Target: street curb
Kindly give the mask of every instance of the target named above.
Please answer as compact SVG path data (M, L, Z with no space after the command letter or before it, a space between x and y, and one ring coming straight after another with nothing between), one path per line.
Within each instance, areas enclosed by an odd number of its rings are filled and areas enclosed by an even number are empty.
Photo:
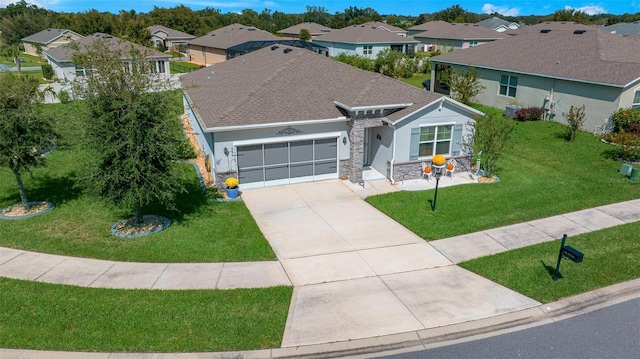
M369 358L418 351L481 339L551 323L577 316L640 297L640 277L633 280L617 284L519 311L473 321L417 331L370 338L305 346L246 351L207 353L79 353L29 350L19 349L0 349L0 358L20 359L83 358L97 358L152 359L233 358L338 358L344 357L355 358Z

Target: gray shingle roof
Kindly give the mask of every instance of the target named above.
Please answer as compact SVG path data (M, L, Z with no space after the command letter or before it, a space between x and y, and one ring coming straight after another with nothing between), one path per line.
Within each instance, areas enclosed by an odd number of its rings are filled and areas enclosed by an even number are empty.
M49 28L36 33L22 39L23 42L39 43L45 45L62 37L69 33L71 33L80 37L82 36L70 30L66 29Z
M451 24L439 21L437 24L433 24L432 28L429 29L414 35L414 38L428 38L447 39L466 40L483 39L498 40L504 38L504 35L496 31L475 24L463 23L457 23Z
M282 30L278 31L278 33L283 34L294 36L298 36L301 30L304 29L309 30L310 34L315 36L327 33L334 30L330 28L313 22L305 22L287 28Z
M518 35L471 48L445 54L431 58L434 63L448 63L537 75L547 77L568 79L575 81L598 83L622 87L640 78L640 40L618 36L587 26L575 24L565 24L561 27L556 24L540 24L519 30Z
M187 33L182 32L177 30L171 29L161 25L155 25L147 27L152 35L158 32L163 32L167 34L166 37L167 40L182 39L195 39L196 37Z
M431 21L414 26L408 29L408 30L413 31L423 31L435 29L446 28L450 26L451 24L445 21L439 20L434 20L436 21Z
M640 21L635 21L631 23L619 23L612 25L604 27L604 30L618 35L625 36L629 36L633 35L640 34Z
M188 41L189 44L221 49L225 49L248 41L261 40L275 40L280 38L266 31L257 28L236 23L210 32L201 37Z
M380 22L370 22L365 24L348 26L344 28L327 33L316 38L318 40L344 43L357 44L380 43L418 43L418 41L398 34L407 34L404 30L390 26ZM393 28L395 32L391 32L390 28ZM394 29L399 29L400 31Z
M336 119L344 115L334 101L353 107L412 103L412 105L388 116L389 120L395 121L423 106L439 99L442 95L422 90L377 73L360 70L332 59L304 49L278 45L275 49L265 48L182 76L181 80L184 90L206 128L214 128L259 125L291 122Z
M122 40L111 35L100 33L95 33L91 35L75 41L72 43L80 45L80 51L84 47L90 46L99 39L102 39L109 42L113 46L123 49L127 49L132 45L138 48L142 48L150 53L149 58L169 58L170 56L160 52L152 50L137 44ZM71 62L76 51L69 45L64 45L51 49L45 51L45 54L60 63Z
M476 24L480 26L494 30L500 27L501 26L509 27L513 22L509 21L496 17L492 17L492 18L487 19L477 22Z

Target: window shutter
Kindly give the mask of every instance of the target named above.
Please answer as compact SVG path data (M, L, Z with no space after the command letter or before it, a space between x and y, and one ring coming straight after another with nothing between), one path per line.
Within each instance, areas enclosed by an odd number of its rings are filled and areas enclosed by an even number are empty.
M453 135L452 142L453 140L452 149L452 155L454 156L458 156L461 154L462 142L463 124L456 124L453 128Z
M419 151L420 129L421 128L417 127L411 129L410 148L410 153L409 160L417 160L418 158Z

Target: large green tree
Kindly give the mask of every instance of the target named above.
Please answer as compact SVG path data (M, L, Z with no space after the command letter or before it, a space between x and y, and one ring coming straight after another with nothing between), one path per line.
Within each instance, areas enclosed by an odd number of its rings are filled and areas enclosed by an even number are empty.
M174 106L180 106L167 90L169 83L162 75L152 74L155 62L150 60L150 49L114 38L99 39L91 45L77 48L74 62L86 70L86 75L73 83L74 95L87 101L90 115L86 120L87 128L87 142L91 152L91 161L87 165L85 181L89 190L118 206L135 210L136 223L143 224L142 207L156 201L167 207L173 207L177 193L184 191L175 161L181 159L180 136L173 131L176 111Z
M449 79L451 91L451 97L465 104L470 105L477 94L478 95L485 87L480 84L481 75L478 75L474 67L470 66L466 70L456 71L452 69L449 75Z
M45 158L44 153L55 146L57 138L53 125L53 120L41 114L40 109L43 93L38 90L38 81L25 75L21 75L3 70L0 74L0 166L9 168L14 175L20 195L22 204L25 210L29 210L30 206L22 179L23 171L29 171L33 167L44 164Z

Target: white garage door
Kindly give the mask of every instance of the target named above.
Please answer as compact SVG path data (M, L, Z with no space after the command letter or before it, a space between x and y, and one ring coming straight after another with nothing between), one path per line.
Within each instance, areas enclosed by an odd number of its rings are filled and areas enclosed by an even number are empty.
M338 153L337 138L314 139L240 146L237 147L238 177L242 188L250 188L336 178L338 177Z

